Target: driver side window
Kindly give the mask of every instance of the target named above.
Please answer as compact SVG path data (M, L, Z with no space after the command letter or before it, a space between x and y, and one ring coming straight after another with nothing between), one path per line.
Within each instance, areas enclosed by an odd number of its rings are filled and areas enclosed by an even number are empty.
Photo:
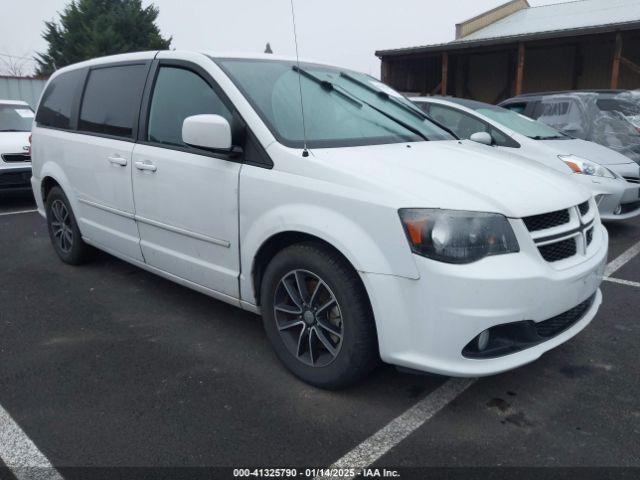
M152 142L174 146L187 147L182 140L182 126L185 119L190 116L202 114L217 114L232 122L232 114L209 84L201 77L192 71L177 67L164 67L159 70L153 93L149 117L148 140Z
M445 126L454 132L460 139L469 139L474 133L483 132L488 132L488 127L481 121L465 113L446 107L440 105L432 104L430 108L430 116L437 122Z

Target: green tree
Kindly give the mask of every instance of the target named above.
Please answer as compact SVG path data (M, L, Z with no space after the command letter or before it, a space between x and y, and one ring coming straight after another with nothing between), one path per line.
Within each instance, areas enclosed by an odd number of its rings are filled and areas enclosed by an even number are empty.
M57 69L73 63L101 56L138 51L168 49L173 38L163 38L155 22L160 11L153 5L143 8L140 0L73 0L60 15L59 22L51 21L46 22L43 37L49 44L46 53L38 53L35 59L38 63L37 74L48 75Z

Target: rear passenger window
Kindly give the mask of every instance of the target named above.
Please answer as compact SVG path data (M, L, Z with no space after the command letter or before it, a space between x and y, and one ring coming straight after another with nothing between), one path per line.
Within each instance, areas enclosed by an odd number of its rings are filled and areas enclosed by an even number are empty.
M72 107L77 94L79 94L80 84L84 75L83 70L76 70L63 73L54 78L49 84L41 99L36 118L36 122L40 126L64 129L70 129Z
M212 88L202 77L191 71L182 68L170 67L161 67L157 77L151 103L148 132L148 141L174 146L187 147L182 140L182 128L184 120L190 116L201 114L219 114L232 123L232 114Z
M79 130L127 138L132 138L136 114L139 109L148 67L144 64L136 65L117 66L95 69L90 71L85 90L80 115Z

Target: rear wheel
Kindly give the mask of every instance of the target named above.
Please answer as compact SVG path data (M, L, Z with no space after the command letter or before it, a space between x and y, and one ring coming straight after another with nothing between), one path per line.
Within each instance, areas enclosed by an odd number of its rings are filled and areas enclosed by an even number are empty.
M304 381L319 387L332 389L345 387L362 379L379 363L376 334L372 312L362 284L353 268L338 254L320 245L305 243L289 247L276 255L267 268L263 279L261 295L264 327L277 355L287 368Z
M83 241L74 215L72 211L68 200L64 193L60 187L53 187L49 193L46 200L46 212L49 235L54 249L61 260L66 263L74 265L79 265L91 259L94 252L93 248L88 245Z

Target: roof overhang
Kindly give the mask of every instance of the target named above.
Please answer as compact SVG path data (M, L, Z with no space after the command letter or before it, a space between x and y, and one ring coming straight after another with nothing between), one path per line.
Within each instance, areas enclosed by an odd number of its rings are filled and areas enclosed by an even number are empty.
M402 56L406 55L439 53L455 51L481 47L489 47L541 40L599 34L638 29L640 29L640 21L629 22L571 29L567 29L510 36L471 40L462 40L433 45L393 49L375 51L375 55L381 58L385 57Z

